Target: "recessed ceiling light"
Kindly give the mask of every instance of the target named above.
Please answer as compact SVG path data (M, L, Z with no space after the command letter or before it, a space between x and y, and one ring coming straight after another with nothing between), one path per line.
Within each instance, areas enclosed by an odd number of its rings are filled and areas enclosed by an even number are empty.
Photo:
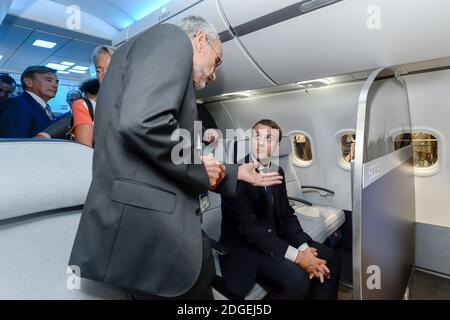
M52 63L48 63L46 66L46 67L54 69L59 71L63 71L69 68L69 66L66 66L58 64Z
M67 70L70 71L68 72L82 74L86 74L86 71L77 70L73 69Z
M316 79L318 80L305 81L301 82L297 82L297 86L298 84L301 88L308 87L321 87L330 85L332 83L327 79Z
M222 97L241 97L248 98L253 96L254 94L254 92L250 91L246 90L248 91L239 92L223 94L222 93Z
M70 74L70 72L66 71L58 71L58 73L63 74Z
M65 61L61 62L61 65L72 66L76 65L74 64L76 63Z
M72 68L72 70L77 70L84 71L89 70L89 67L79 66L75 66L77 67Z
M56 45L56 43L42 40L36 40L33 44L33 46L41 47L45 48L50 49L54 48Z

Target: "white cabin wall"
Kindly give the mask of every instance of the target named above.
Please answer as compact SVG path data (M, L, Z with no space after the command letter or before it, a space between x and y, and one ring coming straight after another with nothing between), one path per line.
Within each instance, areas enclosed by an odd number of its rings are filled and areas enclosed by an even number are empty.
M450 227L450 176L448 156L448 151L450 147L450 70L441 71L414 75L410 75L405 77L407 85L410 105L413 128L423 129L437 133L440 140L438 143L439 152L438 156L440 168L436 174L431 176L416 176L415 180L416 196L416 220L420 223L435 225L446 227Z
M340 138L343 133L349 131L356 132L356 124L359 93L362 87L363 82L349 84L332 86L331 87L309 90L309 95L316 117L317 125L320 129L318 133L319 135L319 145L315 147L319 149L322 155L323 167L324 185L328 188L336 192L335 196L324 199L320 203L331 206L340 208L351 211L352 210L351 185L351 173L350 168L347 169L340 165ZM316 197L316 201L321 200Z

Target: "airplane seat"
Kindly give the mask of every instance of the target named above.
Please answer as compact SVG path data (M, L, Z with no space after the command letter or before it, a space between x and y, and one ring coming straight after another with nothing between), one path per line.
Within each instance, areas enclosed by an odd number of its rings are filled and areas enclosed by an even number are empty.
M218 194L213 192L209 192L210 207L202 214L202 227L204 232L212 239L218 242L220 240L221 230L221 221L222 217L221 208L221 196ZM219 260L219 253L215 250L213 250L214 260L216 271L216 278L213 289L213 293L216 300L228 300L232 295L226 291L222 281L222 275ZM257 283L256 282L253 288L245 298L245 300L262 300L269 293L269 289Z
M1 161L0 166L0 192L2 196L2 208L0 212L0 250L3 254L0 264L0 299L38 300L63 300L126 299L126 293L99 283L75 277L68 265L69 258L81 215L81 211L90 185L92 164L92 149L71 142L53 141L29 141L1 141L0 146Z
M304 196L303 189L309 189L324 192L333 195L333 191L324 188L313 186L302 186L296 174L292 164L289 158L292 151L292 144L289 137L284 136L280 144L279 153L279 163L285 174L285 179L287 191L290 198L291 205L294 209L301 225L305 232L310 235L312 239L320 243L324 243L326 239L336 232L345 221L345 214L342 209L316 205L304 200Z

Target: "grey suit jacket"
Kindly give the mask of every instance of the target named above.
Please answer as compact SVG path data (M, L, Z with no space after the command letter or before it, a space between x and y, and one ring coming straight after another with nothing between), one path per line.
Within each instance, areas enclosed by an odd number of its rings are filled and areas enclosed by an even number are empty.
M171 150L178 142L170 141L174 129L183 128L193 134L194 122L197 118L196 101L192 79L193 55L191 42L184 32L174 25L164 24L150 29L123 45L115 53L101 88L97 103L94 136L95 145L92 181L72 251L69 264L80 267L82 277L111 284L123 288L127 288L167 297L178 296L188 291L199 277L202 261L202 236L198 195L208 189L209 181L204 165L185 164L177 165L171 162ZM227 177L221 187L222 192L233 193L236 189L237 167L227 166Z

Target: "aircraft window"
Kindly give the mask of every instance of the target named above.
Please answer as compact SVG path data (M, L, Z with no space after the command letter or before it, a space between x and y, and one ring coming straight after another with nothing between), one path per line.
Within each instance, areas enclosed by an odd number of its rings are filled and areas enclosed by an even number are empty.
M312 161L313 157L312 152L312 148L310 139L304 134L302 134L298 133L291 136L294 148L293 147L294 154L296 159L300 161L305 165L309 165Z
M432 166L436 164L438 160L438 139L433 135L429 133L423 132L413 132L414 163L415 167L420 168L427 168Z
M433 166L437 163L438 159L438 140L433 134L426 132L421 131L417 131L412 133L413 154L414 166L417 168L429 168ZM396 150L410 144L409 134L402 134L396 137L395 146Z
M354 133L346 133L341 137L340 142L340 148L342 160L347 164L350 164L351 161L354 160L355 154L355 150L356 134Z

